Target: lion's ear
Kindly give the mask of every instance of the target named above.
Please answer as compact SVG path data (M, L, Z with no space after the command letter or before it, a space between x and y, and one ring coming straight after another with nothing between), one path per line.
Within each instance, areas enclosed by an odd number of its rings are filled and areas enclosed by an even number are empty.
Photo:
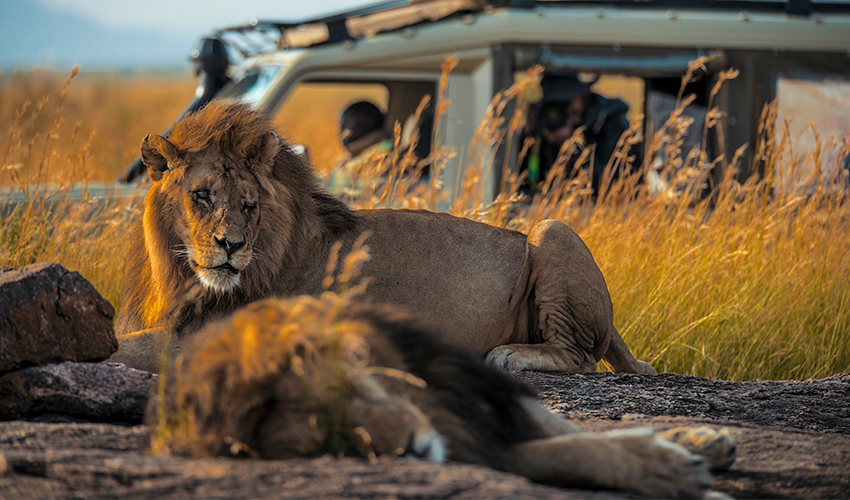
M281 146L281 141L277 135L273 132L269 132L266 136L263 144L259 153L259 164L262 165L267 174L271 172L274 159L280 150Z
M149 175L152 181L157 182L169 168L168 162L178 156L178 149L169 141L165 138L159 135L147 135L142 142L141 147L141 156L143 163L147 166Z

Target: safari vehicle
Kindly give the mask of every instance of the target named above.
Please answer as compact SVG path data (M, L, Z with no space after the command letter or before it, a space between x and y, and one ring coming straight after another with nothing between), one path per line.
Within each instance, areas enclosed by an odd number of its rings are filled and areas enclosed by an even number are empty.
M850 129L850 0L397 0L320 18L297 21L252 20L249 24L222 29L202 40L193 57L203 77L197 100L188 107L194 109L216 96L247 100L287 120L288 103L299 89L335 86L351 90L351 102L367 94L385 111L388 135L395 122L405 123L425 95L437 96L442 62L450 55L460 59L451 75L445 97L452 103L432 134L433 141L463 153L495 93L513 84L517 75L538 64L546 70L593 76L595 92L627 101L632 117L643 116L646 137L670 116L689 63L704 55L710 58L686 89L696 97L688 112L696 117L689 138L702 143L705 114L712 105L721 108L722 135L709 130L705 146L710 157L731 156L743 143L751 145L740 164L742 177L761 167L753 153L763 106L780 98L780 113L810 116L827 129L818 132L845 137ZM457 159L445 168L443 187L451 196L464 162ZM709 102L713 85L728 67L741 72ZM497 162L520 150L518 135L497 153ZM137 161L123 179L134 181L145 170ZM499 171L485 180L490 194L500 187ZM510 168L516 168L516 158L507 158Z

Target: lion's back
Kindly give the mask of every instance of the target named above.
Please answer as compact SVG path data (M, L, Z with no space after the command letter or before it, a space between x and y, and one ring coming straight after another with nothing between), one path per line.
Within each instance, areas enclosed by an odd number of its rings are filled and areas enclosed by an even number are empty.
M511 294L521 275L526 251L526 236L521 233L445 214L407 210L373 210L356 212L362 228L373 233L366 242L370 249L370 260L364 267L362 275L373 280L366 292L373 301L402 305L429 318L446 332L481 354L496 344L495 336L502 334L514 318L508 307ZM471 331L482 332L482 335L470 335Z

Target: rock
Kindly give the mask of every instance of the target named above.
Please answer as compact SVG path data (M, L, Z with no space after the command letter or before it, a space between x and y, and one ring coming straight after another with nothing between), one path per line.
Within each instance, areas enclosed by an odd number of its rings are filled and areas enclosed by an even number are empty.
M63 362L64 363L22 369L0 377L0 420L31 419L38 418L42 420L65 421L76 419L99 422L121 422L135 424L142 422L153 379L152 373L137 370L120 365L89 363Z
M532 483L524 478L469 464L437 464L399 458L378 460L375 464L363 459L327 457L270 461L219 458L200 460L146 455L148 428L107 424L75 423L52 424L15 421L0 423L0 454L6 461L6 474L0 473L0 498L281 498L518 498L621 499L637 497L610 491L567 490ZM649 427L662 430L674 427L707 425L727 428L738 444L738 458L729 471L715 473L715 489L736 498L847 498L850 494L850 475L846 474L850 455L850 430L846 418L849 375L843 374L824 379L803 381L728 382L668 374L657 376L597 374L575 375L529 372L519 376L537 387L549 408L573 416L576 423L586 431L599 432L636 427ZM131 369L105 365L62 363L70 371L76 366L97 367L127 371ZM92 380L92 372L78 372L75 381Z
M572 419L600 418L618 420L637 414L653 416L682 416L696 418L709 418L719 421L731 420L767 426L850 434L850 374L845 373L822 379L798 381L757 381L735 382L672 374L664 374L652 376L627 374L596 373L588 374L559 374L535 372L523 372L516 375L539 389L539 398L554 411Z
M714 473L714 488L736 499L755 498L848 498L850 494L850 476L847 465L850 460L850 435L835 433L828 434L785 428L768 427L734 420L719 420L685 417L651 417L643 415L630 415L621 420L610 420L595 418L576 422L582 429L589 432L598 432L639 427L651 427L660 431L675 427L707 425L716 429L726 428L735 440L737 448L737 460L728 471Z
M114 309L84 277L55 263L44 263L27 266L19 270L0 268L0 374L21 368L65 361L99 361L105 359L117 350L118 344L113 328Z
M0 477L0 498L207 498L500 498L622 499L637 497L612 491L567 490L531 483L524 478L475 465L454 463L438 464L400 458L382 459L373 464L364 459L327 457L269 461L224 458L199 460L145 455L147 429L141 426L129 427L105 424L49 424L25 422L0 423L0 454L6 457L8 474ZM847 498L850 486L846 463L850 457L850 436L765 427L745 423L681 417L638 417L621 420L590 419L579 423L587 431L598 432L635 427L650 427L661 430L673 427L707 425L728 427L738 446L738 459L729 471L714 473L714 488L735 498Z
M0 423L0 453L5 454L11 473L5 477L0 476L0 498L11 500L21 498L331 498L466 498L623 499L616 492L570 491L533 483L525 478L470 464L442 464L402 458L379 459L375 464L363 459L322 457L318 458L265 461L245 459L193 459L149 456L133 449L145 446L144 429L98 424L42 424L23 422Z

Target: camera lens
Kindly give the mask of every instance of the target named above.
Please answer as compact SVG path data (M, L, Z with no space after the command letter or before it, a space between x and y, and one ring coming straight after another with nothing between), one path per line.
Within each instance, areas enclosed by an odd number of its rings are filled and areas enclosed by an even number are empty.
M543 106L540 111L539 116L540 123L543 128L549 130L556 130L562 127L566 124L566 113L563 104L557 103L550 103Z

